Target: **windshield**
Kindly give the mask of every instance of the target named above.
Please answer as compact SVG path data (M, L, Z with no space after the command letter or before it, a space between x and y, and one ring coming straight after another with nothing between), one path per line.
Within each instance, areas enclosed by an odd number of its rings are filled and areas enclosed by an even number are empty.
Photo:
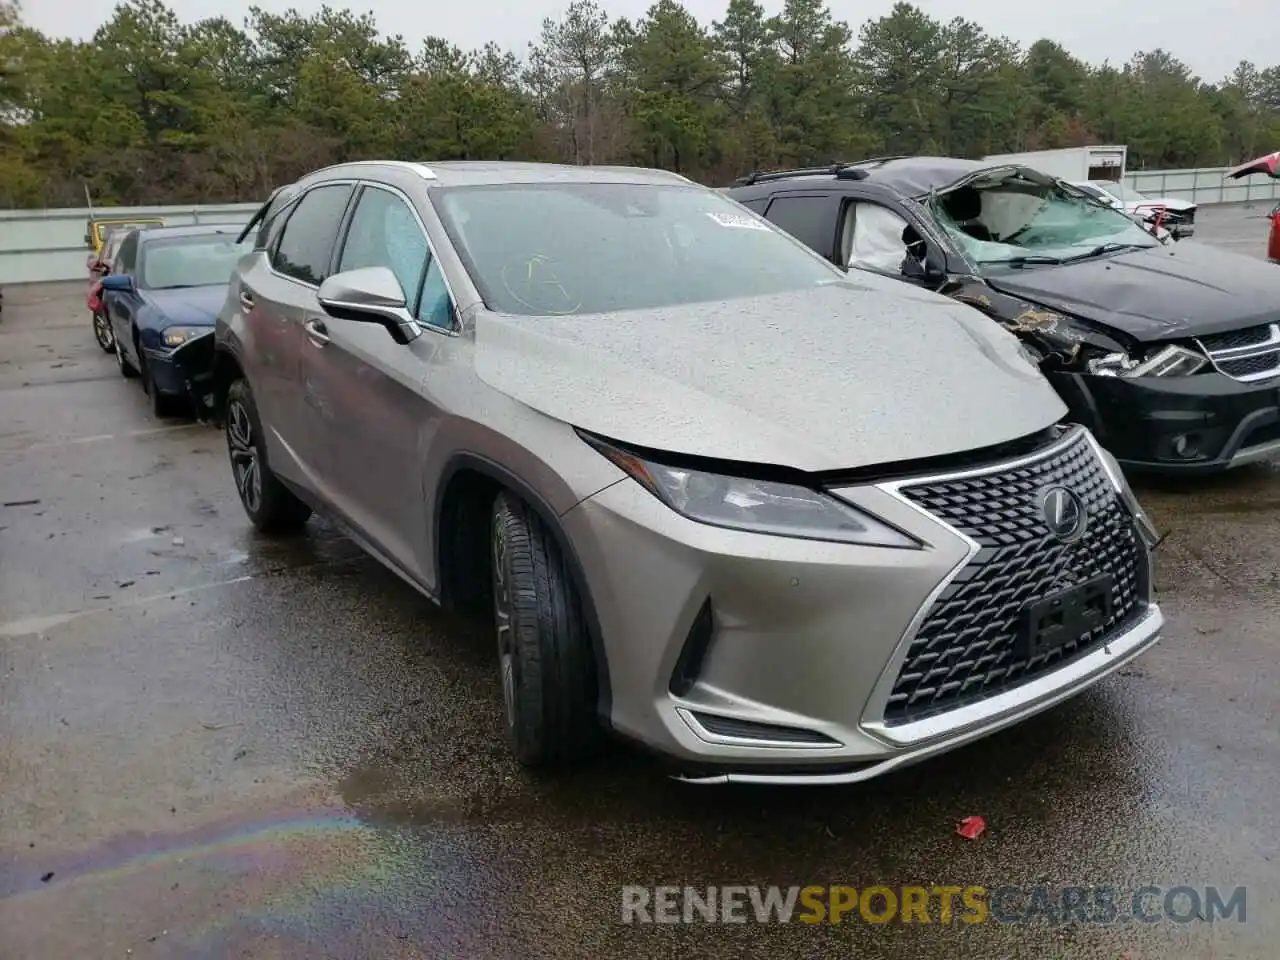
M577 314L648 308L753 296L811 287L843 279L843 272L718 192L697 186L574 182L448 188L432 192L433 203L489 309L524 316Z
M1115 248L1159 246L1159 242L1121 212L1108 208L1053 184L1041 184L1015 175L994 182L984 181L936 195L930 205L939 224L979 269L1031 262L1058 262L1100 255Z
M227 284L234 267L240 258L253 248L249 243L236 244L234 234L211 234L151 240L145 244L140 286L147 289L168 289Z

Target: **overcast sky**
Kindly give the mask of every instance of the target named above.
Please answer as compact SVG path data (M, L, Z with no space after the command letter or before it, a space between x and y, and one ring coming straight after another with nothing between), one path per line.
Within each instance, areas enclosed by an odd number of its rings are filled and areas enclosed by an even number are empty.
M959 15L977 21L988 30L1028 44L1041 37L1052 38L1086 61L1122 63L1136 50L1164 47L1188 64L1206 80L1216 81L1227 75L1242 58L1264 66L1280 63L1280 3L1257 0L1120 0L917 0L917 5L943 21ZM440 35L467 49L492 40L522 55L546 16L559 16L568 0L365 0L353 9L373 11L383 32L403 34L413 52L426 35ZM48 33L86 39L112 12L116 0L23 0L25 21ZM184 20L222 15L239 24L253 0L167 0ZM832 0L830 7L837 18L847 20L856 30L865 20L885 14L893 0ZM685 6L706 24L722 15L728 0L685 0ZM611 0L602 4L614 16L640 17L653 0ZM277 13L292 6L307 14L320 8L322 0L257 0L257 5ZM767 0L765 6L772 13L780 9L782 0Z

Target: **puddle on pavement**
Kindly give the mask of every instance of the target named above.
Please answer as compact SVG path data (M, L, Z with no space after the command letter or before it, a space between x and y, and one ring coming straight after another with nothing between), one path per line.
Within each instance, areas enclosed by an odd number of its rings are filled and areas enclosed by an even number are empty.
M521 873L522 854L509 861L503 844L483 836L486 831L406 832L372 825L342 808L285 809L181 832L126 835L85 852L49 855L37 849L0 859L0 905L35 917L84 903L116 920L95 920L83 933L86 951L116 923L125 928L144 918L175 956L221 957L241 954L235 948L269 939L298 945L287 956L316 956L346 946L367 945L370 937L409 938L423 944L452 939L471 926L459 905L484 901L487 891L512 886L512 872ZM375 918L371 927L352 926L352 917Z

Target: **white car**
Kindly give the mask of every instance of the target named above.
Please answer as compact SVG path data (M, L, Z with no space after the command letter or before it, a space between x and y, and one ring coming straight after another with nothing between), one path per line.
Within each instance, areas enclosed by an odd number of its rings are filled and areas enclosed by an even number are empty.
M1072 185L1094 198L1134 217L1149 219L1159 210L1163 209L1162 225L1169 229L1175 238L1181 239L1193 236L1196 204L1190 201L1176 198L1151 198L1122 183L1107 180L1073 181Z

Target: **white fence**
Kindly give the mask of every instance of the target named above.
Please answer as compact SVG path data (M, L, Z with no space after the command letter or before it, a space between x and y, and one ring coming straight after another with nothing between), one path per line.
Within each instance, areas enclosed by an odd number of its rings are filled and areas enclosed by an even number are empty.
M50 210L0 210L0 285L25 282L87 279L88 250L84 241L89 209L54 209ZM1183 198L1199 204L1234 203L1257 203L1269 206L1280 200L1280 181L1258 176L1235 181L1223 180L1224 167L1180 170L1142 170L1126 172L1125 183L1149 196ZM96 212L99 216L124 217L162 217L167 224L218 223L245 224L259 206L258 203L221 205L99 208Z
M84 240L90 215L89 209L53 209L49 210L0 210L0 285L25 282L88 279L87 259L90 251ZM168 225L188 225L196 223L246 224L260 203L225 205L97 208L94 212L101 217L144 218L161 217Z
M1280 200L1280 181L1257 175L1235 180L1226 180L1223 175L1228 168L1220 167L1178 170L1128 170L1123 181L1135 190L1148 196L1184 199L1201 204L1256 202L1271 205Z

